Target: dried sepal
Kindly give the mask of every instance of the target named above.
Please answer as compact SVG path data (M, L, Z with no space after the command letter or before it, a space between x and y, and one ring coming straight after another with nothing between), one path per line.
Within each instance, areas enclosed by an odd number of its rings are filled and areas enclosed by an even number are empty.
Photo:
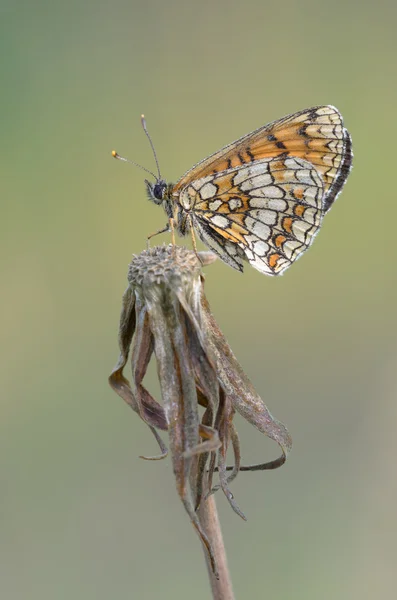
M205 548L215 574L216 567L211 544L204 532L197 516L197 509L207 496L221 488L235 512L245 519L233 496L229 486L240 470L254 470L275 468L283 464L291 446L291 439L285 427L272 416L238 363L212 315L204 293L201 266L213 262L213 254L208 252L197 254L184 248L165 246L151 249L134 258L129 269L129 286L123 297L119 334L120 358L109 379L110 385L122 397L150 428L160 445L162 456L166 455L166 449L156 430L168 431L170 451L178 494ZM283 454L278 459L252 466L241 466L240 442L233 420L236 412L280 445ZM162 398L161 406L142 384L152 355L155 355ZM132 384L122 374L131 350ZM226 460L229 444L233 448L234 465L227 467ZM220 482L213 485L213 476L217 471Z
M218 326L210 310L208 302L203 293L202 300L206 317L206 325L212 333L208 338L216 358L216 366L219 381L225 392L230 398L232 405L237 412L260 431L278 443L282 451L282 455L275 460L246 467L241 466L239 470L261 470L277 468L284 463L291 448L292 442L289 432L283 424L272 416L270 412L239 364L224 336Z
M129 381L123 376L123 371L128 359L129 352L132 340L136 327L135 294L129 286L123 296L119 330L119 339L120 355L118 361L109 378L109 383L112 388L144 421L148 425L160 447L161 455L154 457L144 457L152 460L164 458L167 454L167 448L155 428L166 431L168 427L163 408L154 399L146 389L142 387L139 399L135 396ZM146 356L148 362L151 356Z

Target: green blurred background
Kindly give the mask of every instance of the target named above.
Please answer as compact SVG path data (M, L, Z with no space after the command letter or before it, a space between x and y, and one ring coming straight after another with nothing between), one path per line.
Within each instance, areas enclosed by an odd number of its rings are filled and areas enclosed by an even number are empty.
M274 415L288 424L295 446L286 467L271 473L242 473L232 489L249 522L240 521L219 494L218 502L237 597L315 600L393 598L397 586L396 379L396 192L393 182L396 128L396 4L390 0L356 2L229 0L213 2L99 0L60 2L0 0L2 158L1 163L1 249L0 594L6 600L154 598L209 598L209 591L201 547L177 498L170 463L144 463L137 455L157 451L149 431L110 389L106 379L118 357L117 337L119 313L130 255L144 249L146 236L166 223L162 210L146 201L142 171L111 159L112 147L153 170L153 158L138 117L145 112L165 177L174 181L197 161L259 125L315 104L332 103L339 108L352 135L355 158L351 177L310 251L281 278L271 279L247 267L243 276L220 262L207 268L206 290L214 313L242 364ZM244 462L275 458L279 449L243 423L239 424ZM158 389L153 368L147 386Z

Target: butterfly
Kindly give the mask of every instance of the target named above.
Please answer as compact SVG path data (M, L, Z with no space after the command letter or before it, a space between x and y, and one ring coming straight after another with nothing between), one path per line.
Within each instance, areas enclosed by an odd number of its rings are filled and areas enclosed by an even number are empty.
M309 248L320 228L324 217L340 192L351 169L353 156L351 138L344 126L342 116L335 107L328 105L309 108L270 123L244 136L203 160L188 171L176 184L168 183L161 177L156 155L142 115L142 123L153 150L158 170L154 183L145 180L148 198L156 204L162 205L168 217L168 224L161 232L175 229L182 237L190 231L194 240L194 232L216 255L233 268L242 271L246 260L259 271L268 275L280 275ZM113 151L113 157L125 160Z

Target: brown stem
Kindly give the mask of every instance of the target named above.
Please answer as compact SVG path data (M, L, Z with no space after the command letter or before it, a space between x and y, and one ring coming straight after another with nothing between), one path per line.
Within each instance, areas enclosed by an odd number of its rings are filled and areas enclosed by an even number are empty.
M233 592L231 579L227 563L226 553L217 510L214 493L201 503L200 507L197 512L199 521L211 545L216 563L218 572L218 578L216 578L211 567L207 552L204 552L206 559L212 593L214 600L234 600L235 597Z

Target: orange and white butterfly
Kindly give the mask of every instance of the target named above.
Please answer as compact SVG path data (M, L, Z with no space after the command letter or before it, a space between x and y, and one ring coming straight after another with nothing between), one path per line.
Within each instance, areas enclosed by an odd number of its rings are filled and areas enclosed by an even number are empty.
M260 272L270 275L281 275L312 243L322 224L322 220L344 185L352 165L351 137L344 127L341 114L334 106L317 106L290 115L266 125L246 135L195 165L175 184L168 183L158 175L154 184L146 180L148 198L163 207L170 221L164 231L175 228L182 236L194 230L202 241L227 264L243 272L244 259ZM145 121L142 116L143 125L147 134ZM113 152L113 157L123 158Z

